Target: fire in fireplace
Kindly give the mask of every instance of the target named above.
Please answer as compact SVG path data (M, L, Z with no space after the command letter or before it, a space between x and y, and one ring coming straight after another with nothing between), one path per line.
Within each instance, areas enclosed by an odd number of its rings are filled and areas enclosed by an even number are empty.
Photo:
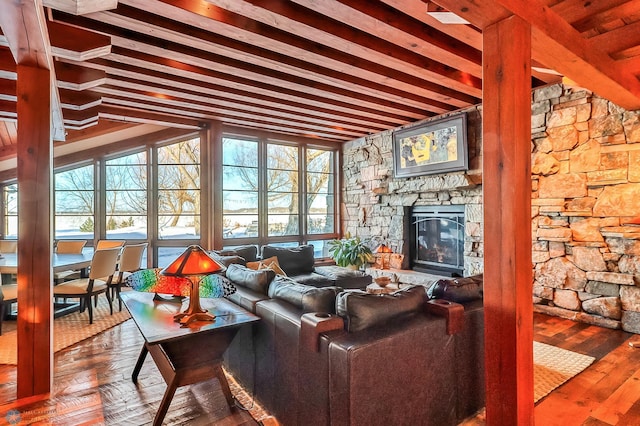
M411 245L411 265L414 270L449 276L462 276L464 272L464 231L465 217L463 204L454 206L414 206L411 213L410 231Z

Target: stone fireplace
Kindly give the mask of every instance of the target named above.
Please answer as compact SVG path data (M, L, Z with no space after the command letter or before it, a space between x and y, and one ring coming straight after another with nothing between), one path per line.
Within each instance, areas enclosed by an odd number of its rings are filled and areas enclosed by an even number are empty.
M533 288L532 302L535 311L640 334L640 111L627 111L587 91L552 85L532 92L532 244ZM419 206L464 206L464 277L483 272L483 222L481 136L481 106L468 110L469 171L397 179L393 176L392 131L385 131L343 144L342 230L364 238L378 238L398 253L405 254L408 270L411 257L411 241L406 237L411 220L408 212Z
M410 242L410 265L413 270L441 275L454 276L463 276L464 270L465 209L463 205L449 205L447 206L414 206L411 210L408 241Z

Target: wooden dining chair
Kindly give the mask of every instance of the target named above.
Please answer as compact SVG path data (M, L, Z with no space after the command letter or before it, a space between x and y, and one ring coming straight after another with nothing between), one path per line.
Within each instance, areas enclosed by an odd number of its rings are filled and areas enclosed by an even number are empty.
M116 247L120 248L124 246L125 242L124 240L99 240L96 245L95 250L99 250L111 248L116 248Z
M120 298L120 291L125 279L132 273L141 269L141 263L144 252L148 245L148 243L136 244L126 245L123 247L117 272L109 285L109 287L111 294L111 298L113 301L118 300L119 307L119 311L122 311L122 302Z
M120 248L109 248L95 251L92 259L88 278L82 278L62 283L54 287L54 298L72 299L77 297L80 301L80 310L88 309L89 323L93 324L93 307L91 301L92 296L97 297L100 293L105 293L110 307L110 313L113 314L113 310L111 297L108 291L108 286L115 274Z
M0 283L0 335L2 335L2 324L6 314L11 311L12 304L17 303L17 284L1 285Z
M55 252L58 254L81 254L88 240L57 240L55 247ZM77 270L67 270L54 273L54 284L58 284L62 282L81 278L81 273Z
M16 253L17 251L17 240L0 240L0 253Z

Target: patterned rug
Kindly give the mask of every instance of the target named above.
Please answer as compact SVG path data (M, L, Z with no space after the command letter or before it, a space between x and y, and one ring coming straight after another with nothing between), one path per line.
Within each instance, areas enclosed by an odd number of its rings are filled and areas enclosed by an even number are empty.
M88 314L86 311L82 313L76 312L54 319L54 327L53 340L54 352L58 351L102 332L112 327L125 321L130 318L128 311L123 307L122 313L118 311L117 301L114 305L114 314L110 316L108 302L104 295L98 296L98 306L94 308L93 316L94 320L93 324L89 324ZM3 333L0 337L0 364L6 364L17 365L17 359L16 338L17 340L16 321L3 321Z
M593 357L534 341L533 343L534 359L534 402L536 402L567 381L581 372L594 362L595 358Z

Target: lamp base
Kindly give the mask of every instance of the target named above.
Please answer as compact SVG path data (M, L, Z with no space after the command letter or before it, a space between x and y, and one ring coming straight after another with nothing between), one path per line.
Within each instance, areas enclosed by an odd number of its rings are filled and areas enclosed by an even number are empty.
M205 310L204 312L195 312L193 313L185 312L174 315L174 321L179 323L184 326L196 321L214 321L216 317Z

